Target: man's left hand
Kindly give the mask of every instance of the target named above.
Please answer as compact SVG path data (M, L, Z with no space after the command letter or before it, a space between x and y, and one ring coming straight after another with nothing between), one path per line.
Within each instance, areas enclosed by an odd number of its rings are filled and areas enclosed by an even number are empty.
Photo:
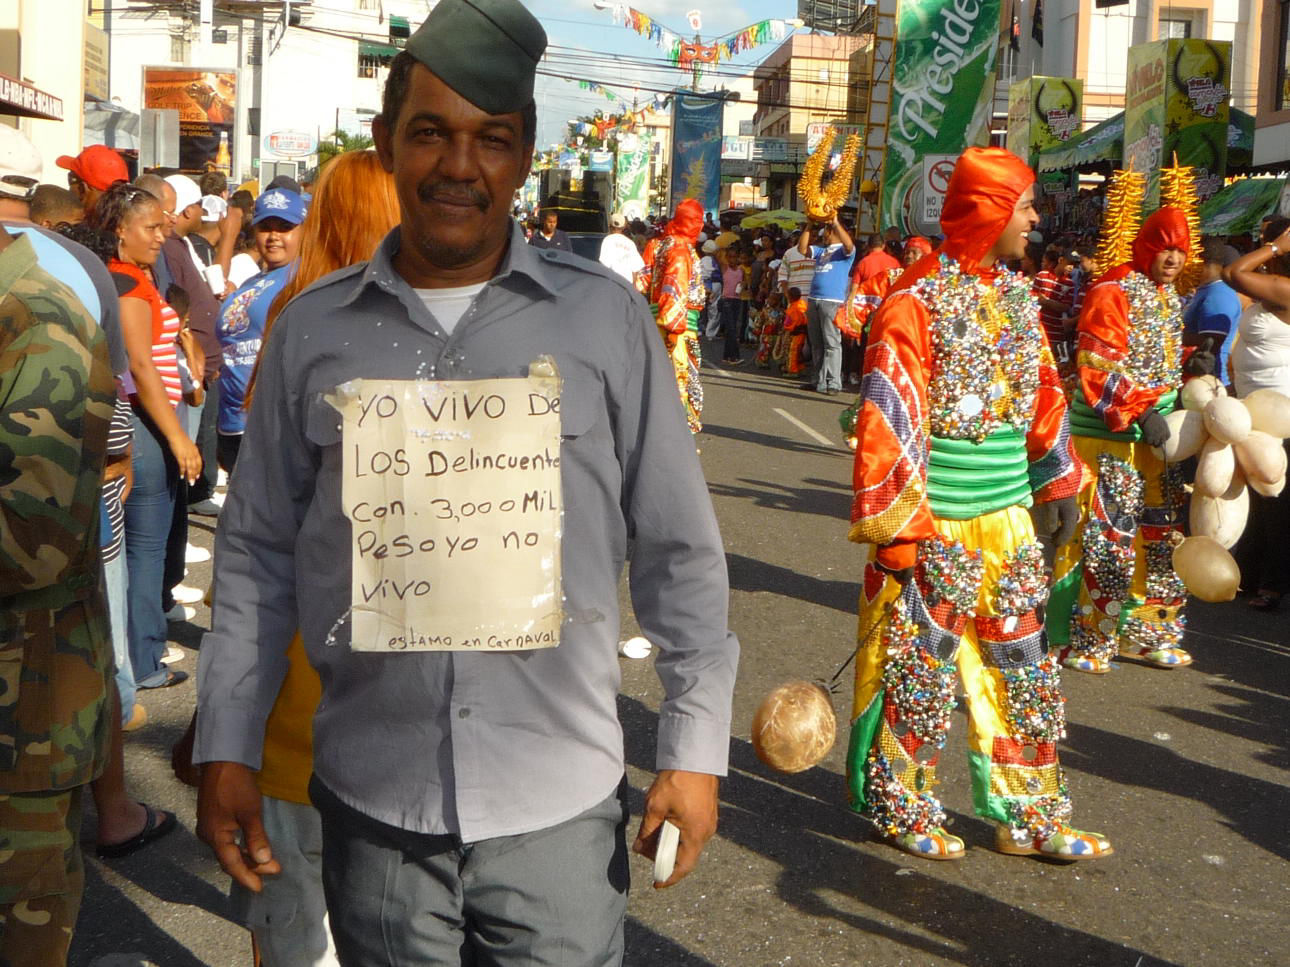
M696 867L702 850L717 829L718 797L718 777L708 774L674 770L661 770L646 795L644 814L632 851L653 860L657 845L659 831L664 820L670 820L680 830L680 839L674 871L666 881L654 883L656 889L668 888L680 881Z

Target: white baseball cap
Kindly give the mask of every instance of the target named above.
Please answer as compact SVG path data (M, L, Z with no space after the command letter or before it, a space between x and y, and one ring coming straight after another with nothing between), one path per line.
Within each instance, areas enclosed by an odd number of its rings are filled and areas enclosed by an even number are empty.
M615 212L610 215L609 222L610 226L616 228L621 228L627 226L627 220L624 214L620 212Z
M228 208L227 202L221 197L216 195L206 195L201 198L203 213L202 221L206 223L217 223L227 214Z
M199 187L191 178L181 174L175 174L164 178L165 182L171 186L175 193L176 199L174 211L176 215L192 205L201 203L202 198Z
M0 196L29 201L38 186L43 167L39 153L31 142L17 129L0 123Z

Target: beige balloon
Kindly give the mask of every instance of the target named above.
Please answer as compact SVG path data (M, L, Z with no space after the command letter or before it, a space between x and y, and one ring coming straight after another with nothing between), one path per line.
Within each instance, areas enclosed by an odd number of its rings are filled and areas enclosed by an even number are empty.
M1181 399L1183 407L1188 410L1203 411L1206 405L1217 396L1226 396L1226 391L1221 382L1214 375L1205 375L1188 380L1184 385L1181 392Z
M1158 457L1169 462L1176 462L1196 455L1208 436L1202 413L1194 410L1180 409L1167 414L1165 419L1170 431L1170 437L1162 447L1152 447Z
M833 746L836 736L836 721L830 697L822 686L810 682L798 680L784 683L771 691L756 710L752 725L752 742L758 758L773 769L785 773L801 772L820 762Z
M1234 453L1247 478L1263 484L1271 484L1285 476L1287 468L1287 459L1285 450L1280 439L1261 431L1253 430L1244 441L1234 445Z
M1235 469L1235 461L1234 450L1230 445L1211 437L1202 446L1198 460L1194 486L1196 492L1209 497L1218 498L1230 487Z
M1284 488L1286 483L1286 479L1284 476L1272 484L1266 484L1255 480L1251 478L1249 481L1250 488L1259 494L1265 497L1275 498L1280 495Z
M1219 396L1211 400L1203 410L1204 425L1211 436L1229 444L1238 444L1247 438L1251 430L1251 413L1241 402L1231 397Z
M1221 602L1233 600L1239 587L1240 579L1239 568L1229 552L1213 538L1202 536L1193 536L1185 539L1174 549L1172 557L1174 569L1190 593L1203 601L1212 602Z
M1212 538L1227 550L1234 546L1246 527L1249 509L1249 491L1238 468L1227 491L1220 498L1211 498L1198 493L1192 495L1189 514L1190 532L1194 535Z
M1250 393L1242 401L1251 414L1253 429L1260 431L1281 439L1290 437L1290 397L1271 389L1259 389Z

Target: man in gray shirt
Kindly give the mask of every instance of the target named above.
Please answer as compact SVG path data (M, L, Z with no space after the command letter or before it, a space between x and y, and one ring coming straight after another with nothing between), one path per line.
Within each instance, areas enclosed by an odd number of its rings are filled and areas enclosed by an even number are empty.
M728 580L720 536L668 363L643 300L628 285L596 263L526 245L507 208L529 169L537 125L531 90L546 34L517 0L442 0L393 65L373 136L400 197L402 220L370 262L332 275L297 298L279 317L265 347L238 467L217 531L214 622L202 646L196 762L205 762L198 826L228 872L251 890L279 868L262 828L253 770L260 766L264 726L284 675L287 643L297 626L324 688L314 725L314 801L322 815L324 884L337 951L345 964L474 962L607 965L620 963L627 883L622 733L616 714L619 575L631 549L629 584L637 621L660 653L656 665L665 694L659 714L656 768L634 850L651 855L664 819L679 827L681 839L672 885L693 869L716 824L718 777L726 772L731 698L739 645L727 628ZM542 355L554 359L561 377L557 455L561 501L562 624L557 647L512 651L371 651L351 634L353 528L345 510L354 440L327 398L355 380L440 381L522 378ZM408 513L427 512L444 494L439 476L405 477ZM501 573L481 582L471 609L506 590ZM424 465L429 441L408 437L405 454Z

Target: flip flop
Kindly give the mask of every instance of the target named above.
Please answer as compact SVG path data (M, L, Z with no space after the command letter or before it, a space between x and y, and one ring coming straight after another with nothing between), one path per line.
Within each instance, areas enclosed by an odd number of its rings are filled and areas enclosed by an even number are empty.
M145 810L146 816L144 827L137 835L119 843L97 845L96 852L98 857L104 859L116 859L125 857L143 848L173 831L177 824L175 814L163 810L159 813L147 804L141 803ZM162 818L158 822L159 814Z

